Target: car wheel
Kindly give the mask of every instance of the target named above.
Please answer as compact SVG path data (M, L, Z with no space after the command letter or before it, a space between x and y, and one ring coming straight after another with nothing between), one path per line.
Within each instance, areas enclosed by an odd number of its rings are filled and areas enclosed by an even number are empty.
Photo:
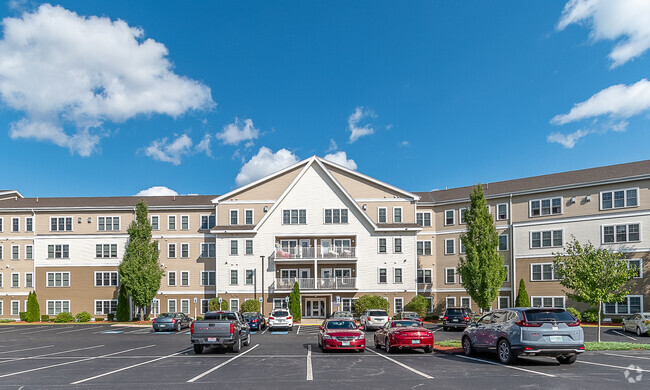
M179 332L181 331L181 326L180 322L178 323L177 323L176 327L176 331Z
M509 364L513 362L515 357L512 351L510 344L507 340L503 339L498 342L497 352L499 359L503 364Z
M449 328L444 326L443 325L443 329L442 327L443 331L448 331Z
M203 351L203 345L198 344L194 344L193 347L195 354L201 354Z
M251 341L251 337L250 333L248 333L246 341L242 344L245 346L249 346Z
M236 353L240 352L242 344L242 342L239 336L235 344L233 344L232 349L232 351Z
M433 351L433 348L431 347L426 347L425 349L424 347L424 352L429 354L430 353L434 352Z
M375 348L380 349L381 349L381 346L378 341L378 339L375 335L374 340Z
M390 343L388 337L385 340L385 349L387 353L392 353L392 346L391 348Z
M622 331L625 332L627 331L626 326L625 324L622 324Z
M636 330L636 335L640 337L642 334L641 329L640 331L640 327L637 327Z
M466 356L470 356L472 355L474 351L470 338L466 336L466 337L463 338L462 343L464 353Z
M573 355L571 356L560 356L556 357L556 358L560 364L572 364L576 361L577 357L577 355Z

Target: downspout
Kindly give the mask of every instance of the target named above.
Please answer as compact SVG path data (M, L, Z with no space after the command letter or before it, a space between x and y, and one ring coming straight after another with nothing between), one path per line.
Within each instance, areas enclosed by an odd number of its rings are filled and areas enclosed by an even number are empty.
M32 242L32 262L33 266L32 279L32 289L35 293L36 291L36 272L35 261L36 263L34 252L36 231L35 233L36 227L36 223L35 212L33 208L31 209L32 215L32 233L34 237L33 241Z
M217 244L218 240L217 237L217 233L214 233L215 243L215 299L218 295L219 275L219 270L217 258L218 258L218 248ZM216 203L214 208L215 212L215 227L218 226L218 203ZM262 289L264 289L263 282L262 280ZM209 216L208 218L208 223L209 221ZM264 270L261 271L264 272Z
M515 247L515 237L512 208L512 198L513 196L511 192L509 199L509 216L511 239L511 251L510 249L511 257L511 286L511 306L515 307L514 306L516 298L516 288L518 285L516 279L516 270Z

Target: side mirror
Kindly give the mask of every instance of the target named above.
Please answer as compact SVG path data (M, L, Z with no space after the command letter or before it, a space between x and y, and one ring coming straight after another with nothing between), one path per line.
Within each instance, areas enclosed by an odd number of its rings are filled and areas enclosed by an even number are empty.
M319 326L319 328L318 326L319 330L323 330L323 326Z
M358 328L358 330L364 330L364 326L359 325Z
M471 327L475 327L477 326L477 322L473 321L471 323L470 321L470 325Z

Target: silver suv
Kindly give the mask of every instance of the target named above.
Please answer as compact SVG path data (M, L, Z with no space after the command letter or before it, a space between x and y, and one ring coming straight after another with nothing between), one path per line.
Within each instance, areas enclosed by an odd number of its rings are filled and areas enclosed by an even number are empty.
M486 314L476 322L472 322L464 331L462 338L462 345L465 354L469 356L476 350L487 350L497 352L500 361L505 364L511 363L519 356L553 356L562 364L571 364L576 361L577 355L584 352L584 334L579 321L564 309L542 308L514 308L493 311Z
M367 309L360 317L360 323L364 326L364 330L379 329L383 327L390 319L387 312L382 309Z

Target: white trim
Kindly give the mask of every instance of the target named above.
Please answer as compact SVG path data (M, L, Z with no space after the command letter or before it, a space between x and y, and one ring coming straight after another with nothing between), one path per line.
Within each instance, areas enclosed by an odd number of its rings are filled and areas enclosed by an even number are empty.
M191 284L191 274L189 270L181 270L180 273L180 279L179 277L180 282L179 286L182 287L189 287ZM187 273L187 283L185 286L183 283L183 273Z
M564 227L559 229L545 230L533 231L529 231L529 249L534 250L538 249L555 248L563 247L565 242L564 237ZM551 246L543 246L543 232L551 232ZM553 240L554 242L553 235L555 231L560 231L562 238L562 243L559 245L554 245ZM532 236L535 232L540 234L540 247L533 247Z
M10 288L20 288L20 272L12 272L11 275ZM14 285L14 278L15 274L17 277L17 285Z
M504 266L506 269L506 278L504 282L505 283L509 283L510 281L510 266L509 264L505 264Z
M511 305L510 300L510 296L497 296L497 308L499 309L510 308ZM503 298L507 299L507 307L502 307L501 303L501 299L503 299Z
M530 296L530 306L533 307L537 307L535 306L534 305L534 299L537 298L542 299L542 304L540 307L546 308L549 306L543 306L543 300L546 298L552 298L553 302L553 304L551 307L555 308L555 299L557 299L561 298L563 303L562 308L566 308L566 297L564 296Z
M563 196L553 196L551 197L545 197L536 199L532 199L528 201L528 209L529 213L528 214L529 218L534 218L551 216L558 215L563 215L564 201ZM534 201L538 201L540 205L540 215L532 215L532 202L536 202ZM542 214L542 201L549 200L550 206L549 214ZM553 213L553 200L558 198L560 199L560 213Z
M232 205L251 204L272 204L276 202L277 201L273 199L269 199L263 200L229 200L217 202L221 205Z
M152 231L159 231L160 229L160 215L150 215L149 221L152 227ZM157 228L153 228L153 218L157 218Z
M417 268L416 271L416 284L433 284L433 268ZM418 275L417 275L419 271L423 271L422 274L422 282L418 282ZM425 271L430 271L430 277L429 275L430 281L426 283L426 278Z
M179 312L186 314L190 314L191 310L190 300L188 299L180 299L180 308ZM187 302L187 311L183 311L183 303L186 302Z
M200 286L206 286L204 287L215 286L216 284L216 271L212 270L201 270L200 279ZM209 273L214 273L214 279L215 283L213 284L209 284L210 281ZM208 283L208 284L203 284L204 274L204 273L208 273L207 277ZM198 293L202 293L204 292L200 292Z
M191 252L190 247L191 249L190 243L184 242L182 242L178 245L180 245L179 258L184 259L190 258L191 256ZM183 245L187 245L187 256L183 256Z
M24 287L27 288L34 288L34 281L33 272L24 272ZM32 276L31 285L28 285L27 276L30 275Z
M498 203L495 207L496 212L495 213L495 217L497 221L501 221L508 220L509 215L508 204L509 203ZM499 218L499 206L504 206L505 208L505 218Z
M455 216L456 218L455 213L456 215L455 209L448 209L443 211L443 218L444 226L450 226L455 225L455 220L456 222ZM449 212L453 213L452 214L452 219L451 223L448 223L447 214Z
M599 194L599 211L612 210L617 209L630 208L634 208L639 207L640 203L640 187L629 187L631 188L616 189L600 191ZM615 201L614 197L614 193L620 191L624 192L624 207L615 207L614 202ZM637 204L633 206L628 206L627 203L628 200L627 193L628 190L636 190L636 194ZM607 209L603 208L603 193L612 193L612 207Z
M121 224L122 220L121 216L112 216L100 215L96 217L96 228L97 232L119 232L123 229L121 229ZM102 230L99 229L99 218L104 218L104 229ZM106 229L107 223L106 219L111 217L111 229ZM114 223L114 219L117 218L118 220L118 228L117 230L113 229ZM74 217L73 219L73 227L74 225Z
M178 312L177 299L167 299L167 312ZM170 307L170 303L173 302L174 304L174 309L173 311Z
M531 263L530 266L529 282L540 282L555 281L559 280L555 277L554 267L552 262L547 262L543 263ZM545 279L544 276L544 268L545 264L546 266L550 265L551 267L551 279ZM540 266L540 279L533 279L533 266Z
M433 241L431 240L416 240L416 246L415 250L416 256L433 256ZM423 244L423 249L422 254L419 254L418 251L417 244L420 242L424 243ZM426 249L426 245L427 241L430 245L430 252L428 255Z
M603 314L614 315L620 315L618 314L624 315L637 314L635 313L631 313L630 306L630 298L639 298L640 300L640 312L644 312L643 300L644 296L635 294L631 294L625 296L627 303L627 311L625 312L620 312L618 308L619 308L619 303L614 303L615 307L615 313L607 312L605 310L607 304L610 304L608 303L603 303L602 310L603 310Z
M48 219L49 226L48 227L48 232L70 232L74 231L74 218L71 216L55 216L57 217L50 216ZM71 229L66 231L65 226L65 219L70 217L71 221ZM58 219L60 219L63 218L64 220L64 229L62 230L58 230ZM52 223L51 225L52 219L57 219L57 230L53 230L51 229L52 225Z
M228 214L228 222L229 220L228 226L238 226L239 224L239 209L229 209ZM233 212L235 212L236 216L236 223L232 224L233 218Z
M463 207L458 209L458 224L461 225L466 225L466 221L463 221L462 214L463 214L463 210L468 210L468 207Z
M167 215L167 230L170 231L174 231L179 230L178 227L178 222L177 215ZM170 218L172 218L173 216L174 222L174 229L171 229L170 226Z
M445 309L446 309L450 307L457 307L456 302L456 297L451 297L447 296L446 298L445 296ZM451 305L449 305L449 301L447 301L451 299L453 300L453 304Z
M404 241L402 237L393 237L393 254L403 254L404 252L404 246L403 248ZM397 246L396 244L396 240L400 240L400 246L399 244L400 250L398 253L396 250Z
M168 288L169 287L174 287L178 286L177 272L175 271L167 271L166 279ZM172 273L174 276L174 284L170 284L170 277Z
M255 224L255 222L254 209L244 209L244 219L243 224L249 226L254 226ZM251 224L247 224L246 221L246 214L249 210L251 213Z
M72 286L71 276L71 272L67 271L58 271L54 272L46 272L46 276L45 283L46 288L68 288ZM56 286L56 274L61 274L61 286ZM54 279L53 284L52 286L48 285L49 281L49 276L50 274L54 274ZM63 276L64 274L68 274L68 285L64 285L64 281Z
M229 310L233 310L233 306L232 303L233 301L237 302L237 311L241 310L240 309L240 304L239 306L240 301L239 298L232 298L230 299L229 300Z
M601 245L614 245L622 243L634 243L643 241L642 232L642 223L635 221L630 222L629 220L624 223L616 224L611 224L601 225L600 229L601 237ZM604 227L614 227L614 242L605 242L604 237ZM629 225L639 225L639 230L638 232L639 236L639 240L629 240ZM616 227L619 226L626 226L626 241L617 241L617 236Z
M65 312L63 309L63 302L67 302L68 304L68 310L67 312L72 314L73 313L72 309L71 300L67 299L54 299L52 300L46 300L46 304L45 309L47 315L51 316L55 316L59 313L56 313L56 302L61 302L61 311L59 312ZM53 311L51 314L49 311L49 304L50 302L54 302L54 306Z
M452 239L445 239L444 242L444 255L451 255L455 254L456 250L455 245L455 238L450 238ZM452 252L448 252L448 248L447 243L448 242L451 241L453 244L453 250Z
M393 267L393 284L403 284L404 282L404 269L401 267ZM400 275L401 281L399 282L396 281L397 274L396 270L400 270Z
M392 222L395 223L404 223L404 211L402 206L393 206L392 209ZM398 222L395 217L396 215L396 210L399 210L400 212L400 221Z
M470 296L461 296L460 299L460 307L465 307L469 309L471 311L472 304L472 300ZM468 306L464 306L463 304L463 300L465 299L469 300L469 304Z
M11 225L10 232L20 232L20 217L11 217ZM14 221L16 221L18 222L16 231L15 229L14 231Z
M388 284L388 268L386 267L377 267L377 284L383 285ZM385 271L386 282L381 282L380 280L381 275L380 272L381 270L385 270L386 272Z
M457 278L456 267L448 267L444 268L444 284L457 284ZM453 281L449 283L449 279L448 270L453 270Z
M109 271L94 271L93 276L94 277L93 284L94 287L115 287L120 285L119 280L119 272L117 271L107 270ZM104 276L105 272L109 274L109 284L107 285L104 284ZM111 280L112 282L112 274L115 273L117 277L117 283L116 285L112 285ZM101 274L102 276L102 284L100 285L97 284L97 274Z
M388 223L387 212L388 208L386 207L378 207L377 210L377 223L380 224L384 223ZM380 210L384 210L385 215L384 216L385 219L382 223L380 220L380 216L379 212Z
M628 261L628 268L630 268L630 261L638 261L639 263L639 275L638 277L634 277L634 279L642 279L643 277L644 271L643 273L644 266L643 268L644 263L644 259L642 258L637 258L635 259L627 259Z
M190 215L186 214L182 214L184 215L180 215L180 219L179 230L182 231L187 231L191 230L191 222ZM185 229L183 229L183 217L187 217L187 228Z
M499 239L499 244L497 248L498 251L508 251L509 249L509 236L506 232L505 234L500 234L498 235ZM503 235L506 239L506 243L505 241L506 247L505 249L501 249L500 246L500 239Z
M393 297L393 312L397 314L403 312L405 307L404 298L402 297ZM401 300L401 309L398 313L397 308L397 303L396 305L397 300Z
M20 260L20 245L11 245L11 254L10 259L13 260ZM17 250L14 257L14 248L18 249Z
M380 254L388 254L388 237L378 237L377 240L377 253ZM381 246L380 241L383 240L385 241L385 250L383 253L381 250Z
M178 248L176 243L167 243L167 249L166 258L170 259L174 259L178 257L178 252L177 250ZM170 251L172 247L173 245L174 251L173 256L170 255Z
M417 222L417 216L418 214L422 214L422 227L432 227L433 225L433 213L432 211L428 211L420 210L416 209L416 224ZM427 225L425 224L425 220L424 215L427 214L429 215L429 224Z
M117 299L95 299L93 303L93 311L94 315L106 315L110 313L115 313L116 311L110 311L110 306L112 306L112 302L115 302L116 310L117 310ZM109 312L107 313L103 313L104 306L104 302L110 302L109 307ZM102 312L98 312L97 309L97 302L102 302Z

